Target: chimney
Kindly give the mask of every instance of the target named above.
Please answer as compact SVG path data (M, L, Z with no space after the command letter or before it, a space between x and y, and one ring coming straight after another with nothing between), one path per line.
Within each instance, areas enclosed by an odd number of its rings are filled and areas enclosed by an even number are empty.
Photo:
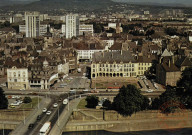
M135 55L135 59L138 60L138 55Z
M172 59L173 64L175 64L175 59L173 54Z
M161 57L159 61L159 64L163 63L162 62L163 57Z

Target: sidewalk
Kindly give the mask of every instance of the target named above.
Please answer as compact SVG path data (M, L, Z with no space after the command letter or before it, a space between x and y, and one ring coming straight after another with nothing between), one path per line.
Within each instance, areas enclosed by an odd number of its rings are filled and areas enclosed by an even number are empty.
M69 112L67 108L68 105L66 106L64 111L62 113L59 118L59 122L57 119L57 121L51 130L49 134L50 135L62 135L63 129L67 123L69 118L70 118L70 116L74 109L76 109L78 104L79 104L79 103L81 99L78 98L69 102Z
M27 117L25 120L25 125L23 120L17 127L16 128L16 129L11 132L10 135L22 135L28 130L28 126L30 123L34 123L38 115L41 114L43 107L44 109L47 105L48 106L51 101L51 99L45 98L42 97L42 99L39 105L39 110L37 106L36 107Z

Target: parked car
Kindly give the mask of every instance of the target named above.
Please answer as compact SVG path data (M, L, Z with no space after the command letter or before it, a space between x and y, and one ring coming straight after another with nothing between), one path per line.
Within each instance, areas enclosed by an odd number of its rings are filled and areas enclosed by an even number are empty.
M83 92L88 92L89 90L88 89L84 89Z
M146 91L150 93L154 91L152 89L148 89L148 90Z
M76 90L74 89L72 90L70 90L69 93L72 94L76 93Z
M8 106L11 108L15 108L15 106L11 105Z
M58 105L59 104L55 103L53 105L54 108L58 107Z
M43 113L47 112L47 108L44 108L42 112L45 112Z
M46 114L49 115L51 114L51 111L47 111Z

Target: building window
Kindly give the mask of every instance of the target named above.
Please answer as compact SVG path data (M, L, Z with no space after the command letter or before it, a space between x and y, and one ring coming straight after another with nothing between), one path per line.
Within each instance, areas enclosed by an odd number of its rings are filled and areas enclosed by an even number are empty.
M17 82L17 79L14 79L14 82Z
M16 77L16 73L14 71L13 75L14 73L14 77Z

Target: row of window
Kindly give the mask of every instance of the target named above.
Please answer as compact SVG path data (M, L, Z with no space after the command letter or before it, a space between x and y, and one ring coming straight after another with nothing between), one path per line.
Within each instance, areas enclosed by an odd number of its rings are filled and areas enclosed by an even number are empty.
M98 66L103 67L115 67L113 68L120 67L124 67L122 66L127 67L134 67L134 64L101 64ZM93 68L97 67L95 66L97 65L93 64Z
M134 68L127 68L123 70L124 69L110 69L106 68L108 69L100 68L99 71L101 71L106 72L104 71L109 72L109 71L112 72L120 72L118 71L122 72L122 71L126 72L131 71L129 72L134 71ZM93 72L96 72L95 68L94 70L93 68Z
M149 65L152 63L139 63L139 66L143 66L146 65L144 66Z
M22 80L21 78L21 80L13 79L9 79L10 82L14 81L12 82L25 82L27 80L23 79L23 81Z

